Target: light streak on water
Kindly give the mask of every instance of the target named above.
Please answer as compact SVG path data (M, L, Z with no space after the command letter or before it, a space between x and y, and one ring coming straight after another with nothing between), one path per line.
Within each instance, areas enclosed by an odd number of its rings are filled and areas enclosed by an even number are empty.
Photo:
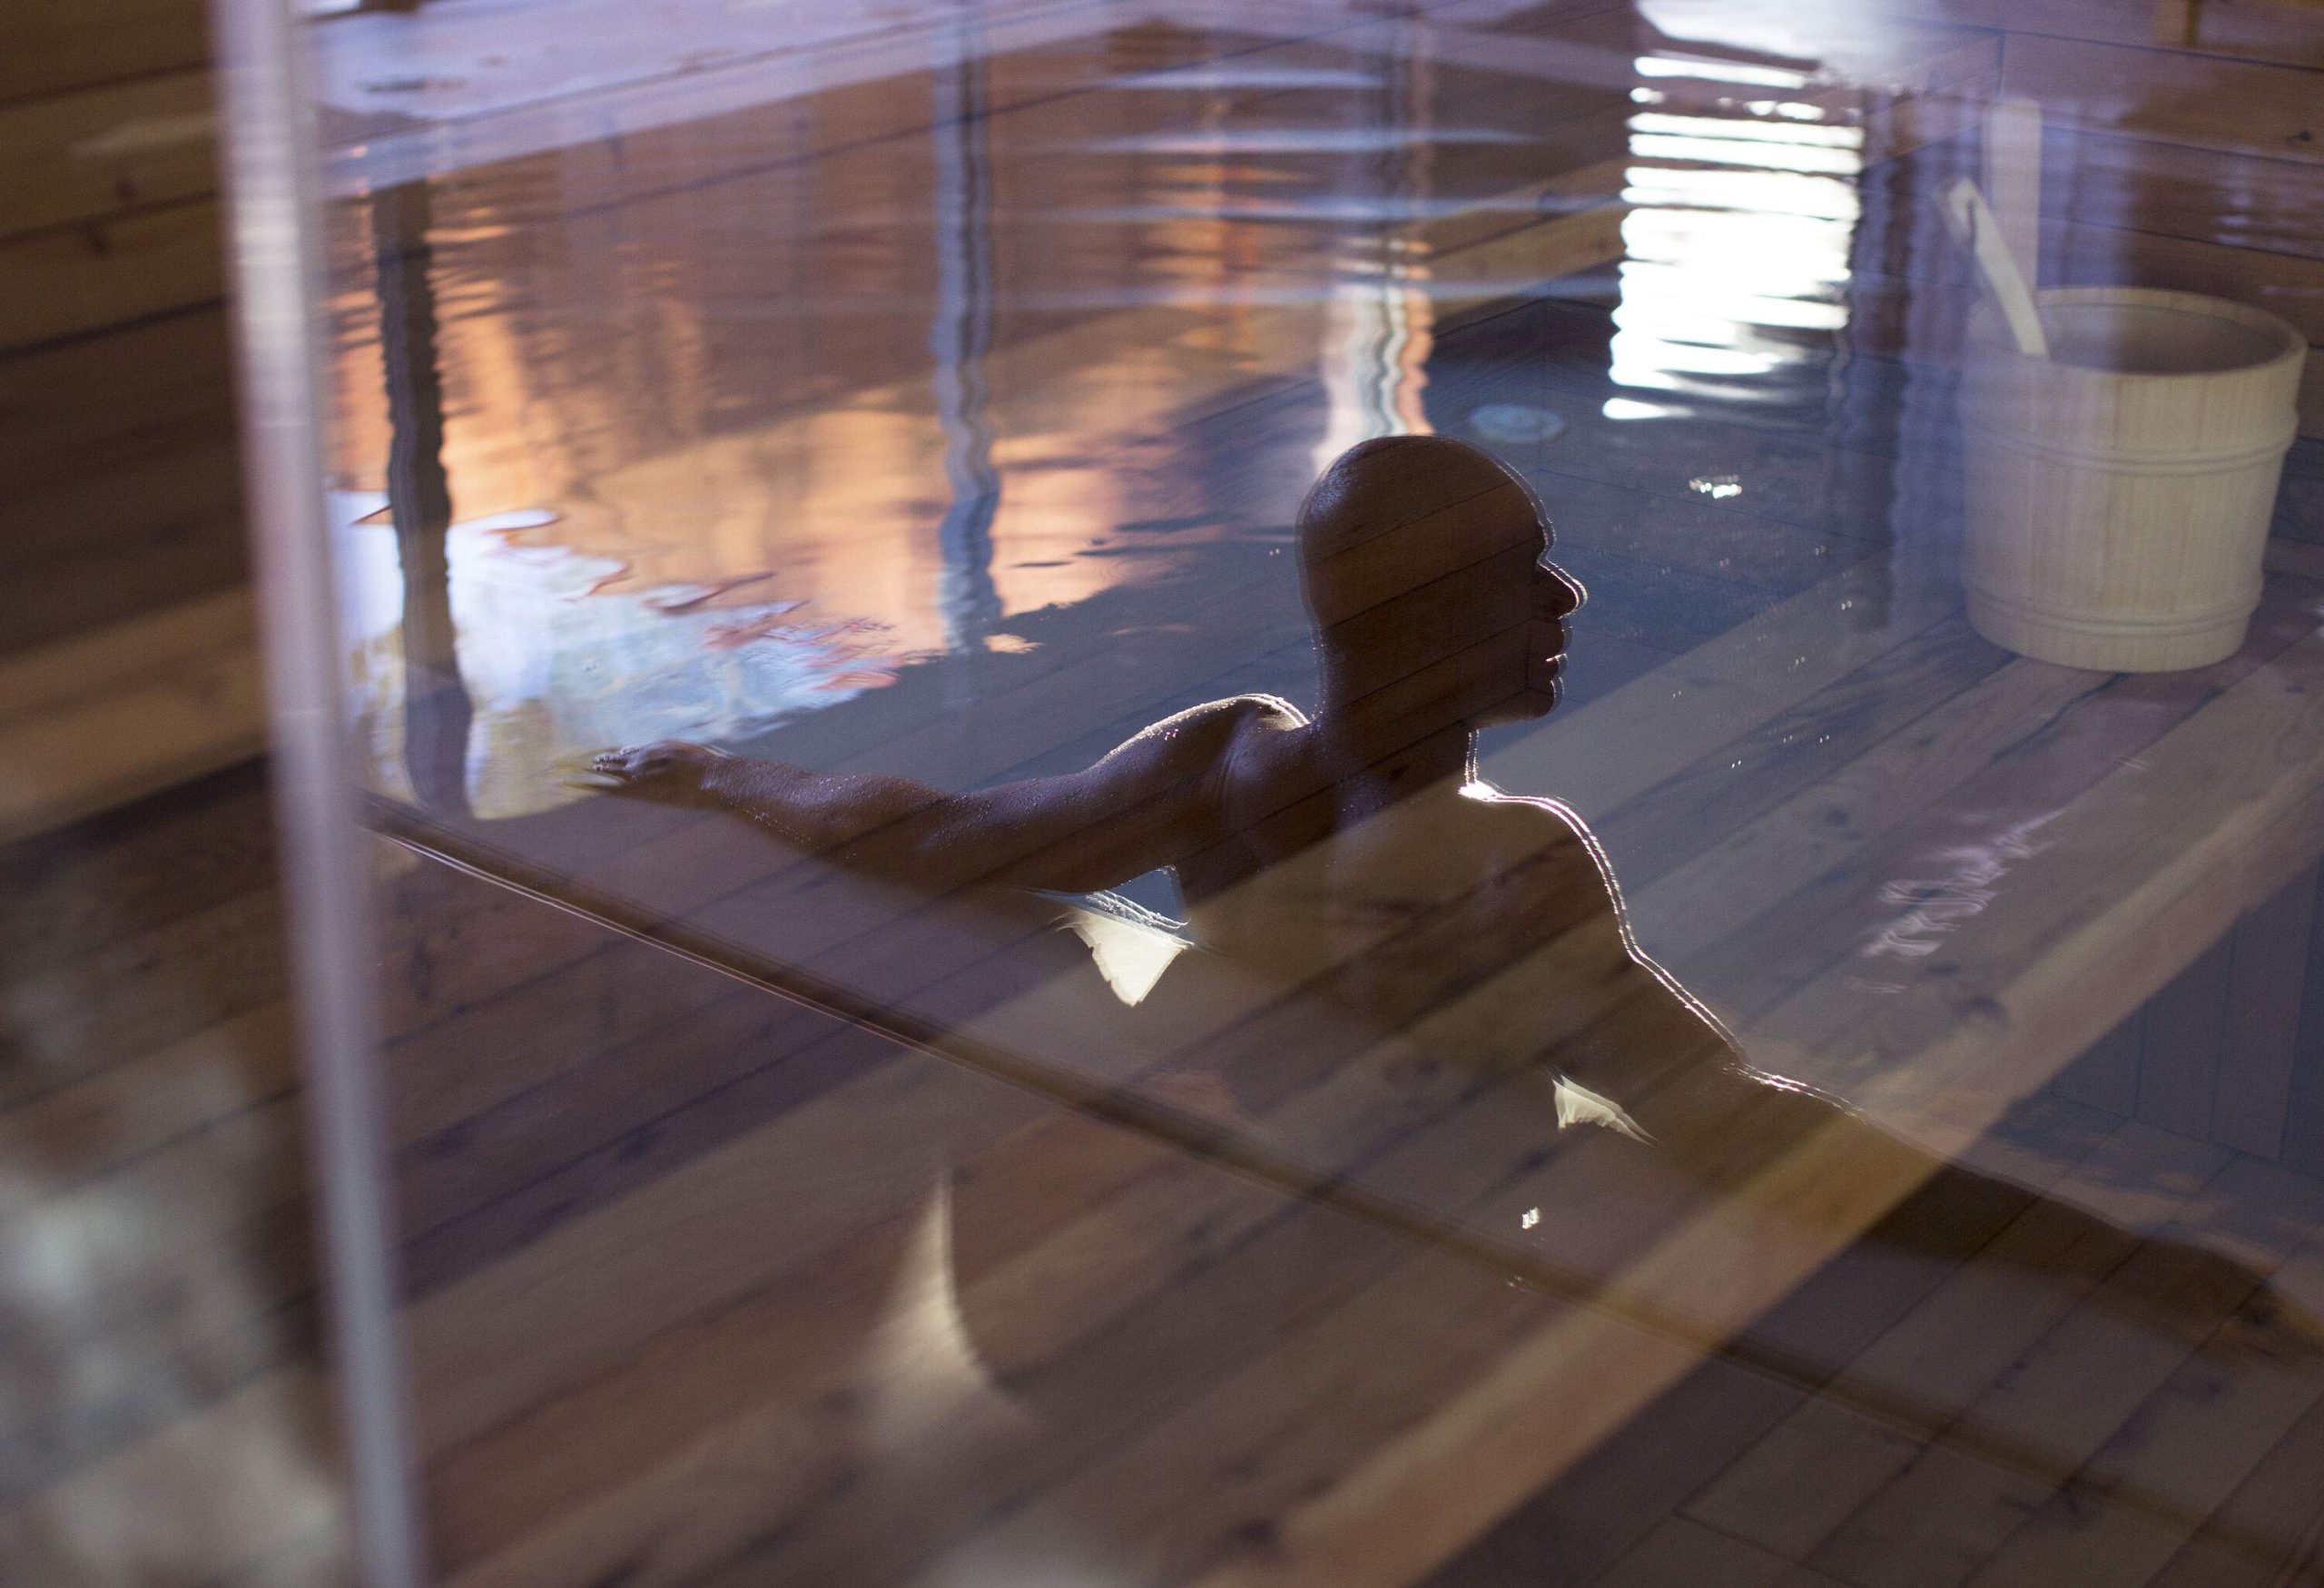
M1654 78L1679 78L1781 88L1803 88L1814 80L1811 73L1705 58L1647 56L1635 61L1635 68L1640 75Z
M1609 419L1641 419L1689 411L1668 399L1778 405L1817 393L1830 337L1846 330L1850 247L1862 206L1855 183L1864 163L1862 129L1827 120L1821 106L1770 97L1703 114L1646 108L1630 116L1623 199L1634 207L1625 218L1610 372L1618 386L1666 395L1659 403L1617 397L1602 409ZM1812 72L1651 54L1635 63L1640 76L1662 82L1751 83L1795 90L1813 81ZM1661 89L1643 89L1632 95L1641 105L1669 103Z

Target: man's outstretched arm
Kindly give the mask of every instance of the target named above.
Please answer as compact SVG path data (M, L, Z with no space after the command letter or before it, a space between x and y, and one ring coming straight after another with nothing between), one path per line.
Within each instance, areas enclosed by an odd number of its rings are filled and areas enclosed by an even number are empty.
M818 773L675 741L610 751L595 757L590 770L618 790L652 797L701 798L742 814L784 841L845 863L942 892L979 883L1081 892L1114 885L1177 860L1219 838L1217 791L1239 735L1257 725L1296 722L1286 707L1261 697L1239 697L1196 707L1150 726L1081 772L951 795L908 779L876 774Z

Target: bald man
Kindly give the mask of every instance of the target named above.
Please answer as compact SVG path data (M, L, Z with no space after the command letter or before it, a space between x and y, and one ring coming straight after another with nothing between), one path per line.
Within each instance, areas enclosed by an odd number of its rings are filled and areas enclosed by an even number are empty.
M1487 454L1441 437L1401 437L1365 442L1339 458L1306 497L1297 518L1304 590L1315 627L1321 688L1314 718L1266 695L1223 698L1153 725L1082 772L952 795L898 777L822 774L675 741L605 753L592 770L623 792L714 803L830 860L940 893L987 886L1089 893L1166 866L1177 875L1196 943L1304 996L1351 1029L1403 1035L1481 1071L1538 1079L1545 1121L1592 1128L1591 1154L1644 1156L1706 1196L1729 1189L1808 1142L1915 1202L1883 1222L1875 1237L1952 1249L1953 1230L2004 1223L2027 1193L1932 1157L1805 1088L1749 1070L1715 1020L1631 942L1603 855L1576 816L1553 802L1503 794L1476 777L1477 732L1542 715L1555 705L1568 622L1585 593L1550 560L1551 528L1528 484ZM2239 1336L2272 1353L2309 1353L2319 1331L2240 1265L2192 1247L2171 1246L2156 1294L2110 1297L2170 1328L2234 1314Z

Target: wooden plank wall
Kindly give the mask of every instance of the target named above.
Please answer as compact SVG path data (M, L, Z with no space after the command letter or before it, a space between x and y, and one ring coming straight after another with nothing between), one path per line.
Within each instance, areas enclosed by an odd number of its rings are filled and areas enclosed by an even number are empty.
M2324 1172L2324 912L2318 868L2310 867L2243 916L2233 931L2063 1073L2050 1090L2071 1100L2311 1173Z
M11 439L0 459L0 651L26 650L219 593L246 578L227 336L204 9L200 0L85 0L85 4L0 7L0 422Z
M0 24L0 277L15 284L0 301L0 349L11 349L216 300L221 294L214 143L206 61L205 13L197 0L92 0L74 6L13 6Z
M302 1292L251 1329L213 1334L207 1321L261 1277L307 1264L299 1110L251 623L202 0L37 0L0 6L0 964L9 997L0 1025L0 1308L12 1320L0 1446L0 1581L212 1582L231 1564L205 1545L220 1527L304 1532L281 1583L350 1583L338 1525L333 1436L324 1415L314 1302ZM116 1420L131 1360L146 1360L147 1415ZM56 824L223 766L166 797L61 828ZM64 1285L26 1283L28 1253L67 1253ZM42 1501L74 1477L103 1490L84 1510ZM143 1301L78 1310L115 1283L136 1288ZM106 1069L103 1092L59 1083L84 1065ZM191 1163L180 1149L206 1138L213 1151Z
M2038 100L2045 109L2043 277L2051 283L2132 283L2207 291L2265 307L2298 325L2314 344L2324 340L2324 10L2267 0L2197 0L2190 24L2183 4L2165 17L2145 0L1900 0L1903 15L1996 29L2002 40L2001 91ZM2324 435L2324 360L2312 360L2302 406L2305 432Z

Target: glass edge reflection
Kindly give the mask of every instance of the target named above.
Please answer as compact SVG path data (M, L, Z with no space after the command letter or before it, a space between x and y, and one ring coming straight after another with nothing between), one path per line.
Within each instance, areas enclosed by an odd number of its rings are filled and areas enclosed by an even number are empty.
M314 133L305 89L300 28L289 0L215 0L210 8L222 136L230 292L255 583L259 590L287 951L302 1046L310 1166L317 1184L320 1241L357 1574L370 1588L418 1588L420 1557L390 1243L367 879L352 792L345 779L334 568L325 518L320 349L315 322L320 270Z

